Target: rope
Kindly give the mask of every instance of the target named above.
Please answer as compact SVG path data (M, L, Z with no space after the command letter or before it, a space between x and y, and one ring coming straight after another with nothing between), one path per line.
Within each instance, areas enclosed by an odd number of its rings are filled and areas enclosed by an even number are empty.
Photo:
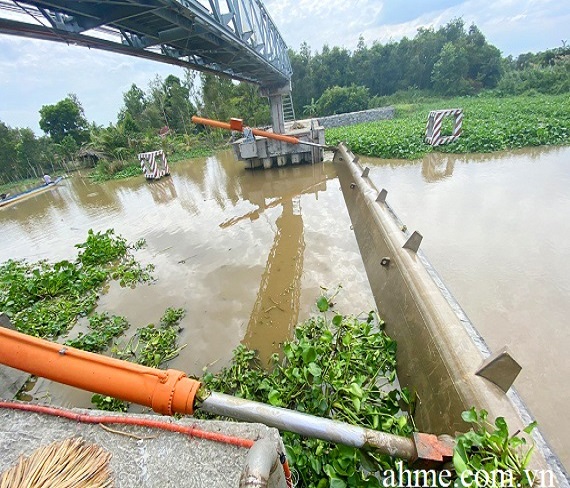
M73 412L65 409L45 406L5 401L0 401L0 408L18 410L54 416L89 424L115 424L132 425L153 428L187 435L191 437L227 444L249 449L253 446L254 442L253 440L228 435L219 433L210 432L199 429L194 426L185 426L157 420L115 416L107 415L100 416ZM281 454L280 458L283 468L288 488L292 488L291 474L287 460L284 454Z

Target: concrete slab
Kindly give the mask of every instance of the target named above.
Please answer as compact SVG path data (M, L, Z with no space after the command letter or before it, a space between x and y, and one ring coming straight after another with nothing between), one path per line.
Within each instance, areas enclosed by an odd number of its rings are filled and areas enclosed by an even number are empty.
M117 488L194 487L238 487L248 449L190 437L186 435L138 426L110 425L113 429L140 437L140 439L107 431L97 424L87 424L50 416L0 408L0 473L16 464L20 455L28 456L36 449L52 442L74 437L81 437L90 443L94 443L112 453L111 466ZM131 417L158 420L199 428L203 430L255 440L268 437L279 450L283 449L278 431L260 424L198 420L191 417L179 419L154 415L127 415ZM282 469L277 469L269 480L269 487L285 488L285 481ZM74 409L74 412L109 416L109 412Z
M6 366L0 364L0 398L13 399L20 390L30 376L29 374Z

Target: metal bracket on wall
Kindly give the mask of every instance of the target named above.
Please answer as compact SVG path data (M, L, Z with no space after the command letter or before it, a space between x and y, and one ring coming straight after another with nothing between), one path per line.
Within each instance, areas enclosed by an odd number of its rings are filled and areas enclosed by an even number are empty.
M386 189L382 189L379 193L377 199L376 197L376 202L385 203L386 201L387 193L388 193Z
M414 252L415 253L417 252L420 246L423 237L419 232L415 231L413 233L406 242L403 246L403 248L408 249Z
M368 177L370 169L367 166L363 171L361 176L364 178Z
M506 393L509 389L522 369L520 365L511 355L506 346L498 352L492 355L484 361L475 374L488 380L495 384Z

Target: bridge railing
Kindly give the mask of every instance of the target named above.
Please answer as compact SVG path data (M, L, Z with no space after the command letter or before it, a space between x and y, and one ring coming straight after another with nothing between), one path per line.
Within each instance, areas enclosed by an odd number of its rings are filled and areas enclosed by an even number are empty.
M293 72L287 52L287 46L262 2L258 0L227 0L223 1L215 0L175 0L191 10L199 5L203 9L205 14L213 18L221 27L230 31L240 40L246 44L279 70L290 77Z

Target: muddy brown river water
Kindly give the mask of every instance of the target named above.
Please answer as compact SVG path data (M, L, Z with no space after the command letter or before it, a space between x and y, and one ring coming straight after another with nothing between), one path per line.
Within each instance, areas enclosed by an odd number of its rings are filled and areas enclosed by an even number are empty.
M570 419L568 415L570 394L570 147L536 148L512 152L481 155L454 155L434 154L416 162L383 160L362 158L362 164L371 167L370 175L377 187L388 189L388 201L411 232L416 229L423 234L422 248L492 350L496 351L506 344L523 369L514 384L538 422L541 429L569 471L570 467Z
M278 351L282 342L291 337L295 324L309 316L323 287L334 291L340 283L343 287L335 300L340 311L357 314L374 309L374 304L333 164L306 165L265 171L246 171L228 150L213 157L172 164L172 177L149 183L142 177L98 184L76 175L57 188L0 212L0 262L9 259L72 259L76 254L75 244L85 240L88 229L101 230L111 228L132 242L144 237L148 246L135 254L141 262L155 264L156 283L129 289L113 283L100 299L98 310L126 316L134 327L158 322L166 307L184 307L187 313L182 322L181 344L188 344L169 366L200 376L205 365L214 371L227 364L235 347L241 343L259 350L263 360ZM65 405L90 406L90 394L39 380L30 394L35 398Z
M97 184L77 175L65 181L59 188L0 211L0 261L13 258L58 260L75 257L74 244L84 241L88 229L101 230L112 228L132 242L145 237L148 246L136 254L141 262L156 264L155 284L129 289L113 283L100 300L98 310L124 315L135 327L158 321L167 306L186 308L180 341L188 345L170 366L199 376L206 365L214 371L227 363L239 342L257 349L265 360L290 336L296 323L310 315L322 286L331 289L343 285L336 301L341 312L358 314L375 308L334 167L329 164L248 172L226 151L213 157L174 164L172 177L150 183L141 178ZM418 230L425 236L421 246L493 351L507 344L523 369L515 384L566 468L570 468L570 422L568 418L570 363L570 195L570 148L545 148L479 156L431 155L416 163L362 158L377 186L389 190L388 201L410 230ZM40 381L31 392L34 397L62 405L90 406L90 394Z

